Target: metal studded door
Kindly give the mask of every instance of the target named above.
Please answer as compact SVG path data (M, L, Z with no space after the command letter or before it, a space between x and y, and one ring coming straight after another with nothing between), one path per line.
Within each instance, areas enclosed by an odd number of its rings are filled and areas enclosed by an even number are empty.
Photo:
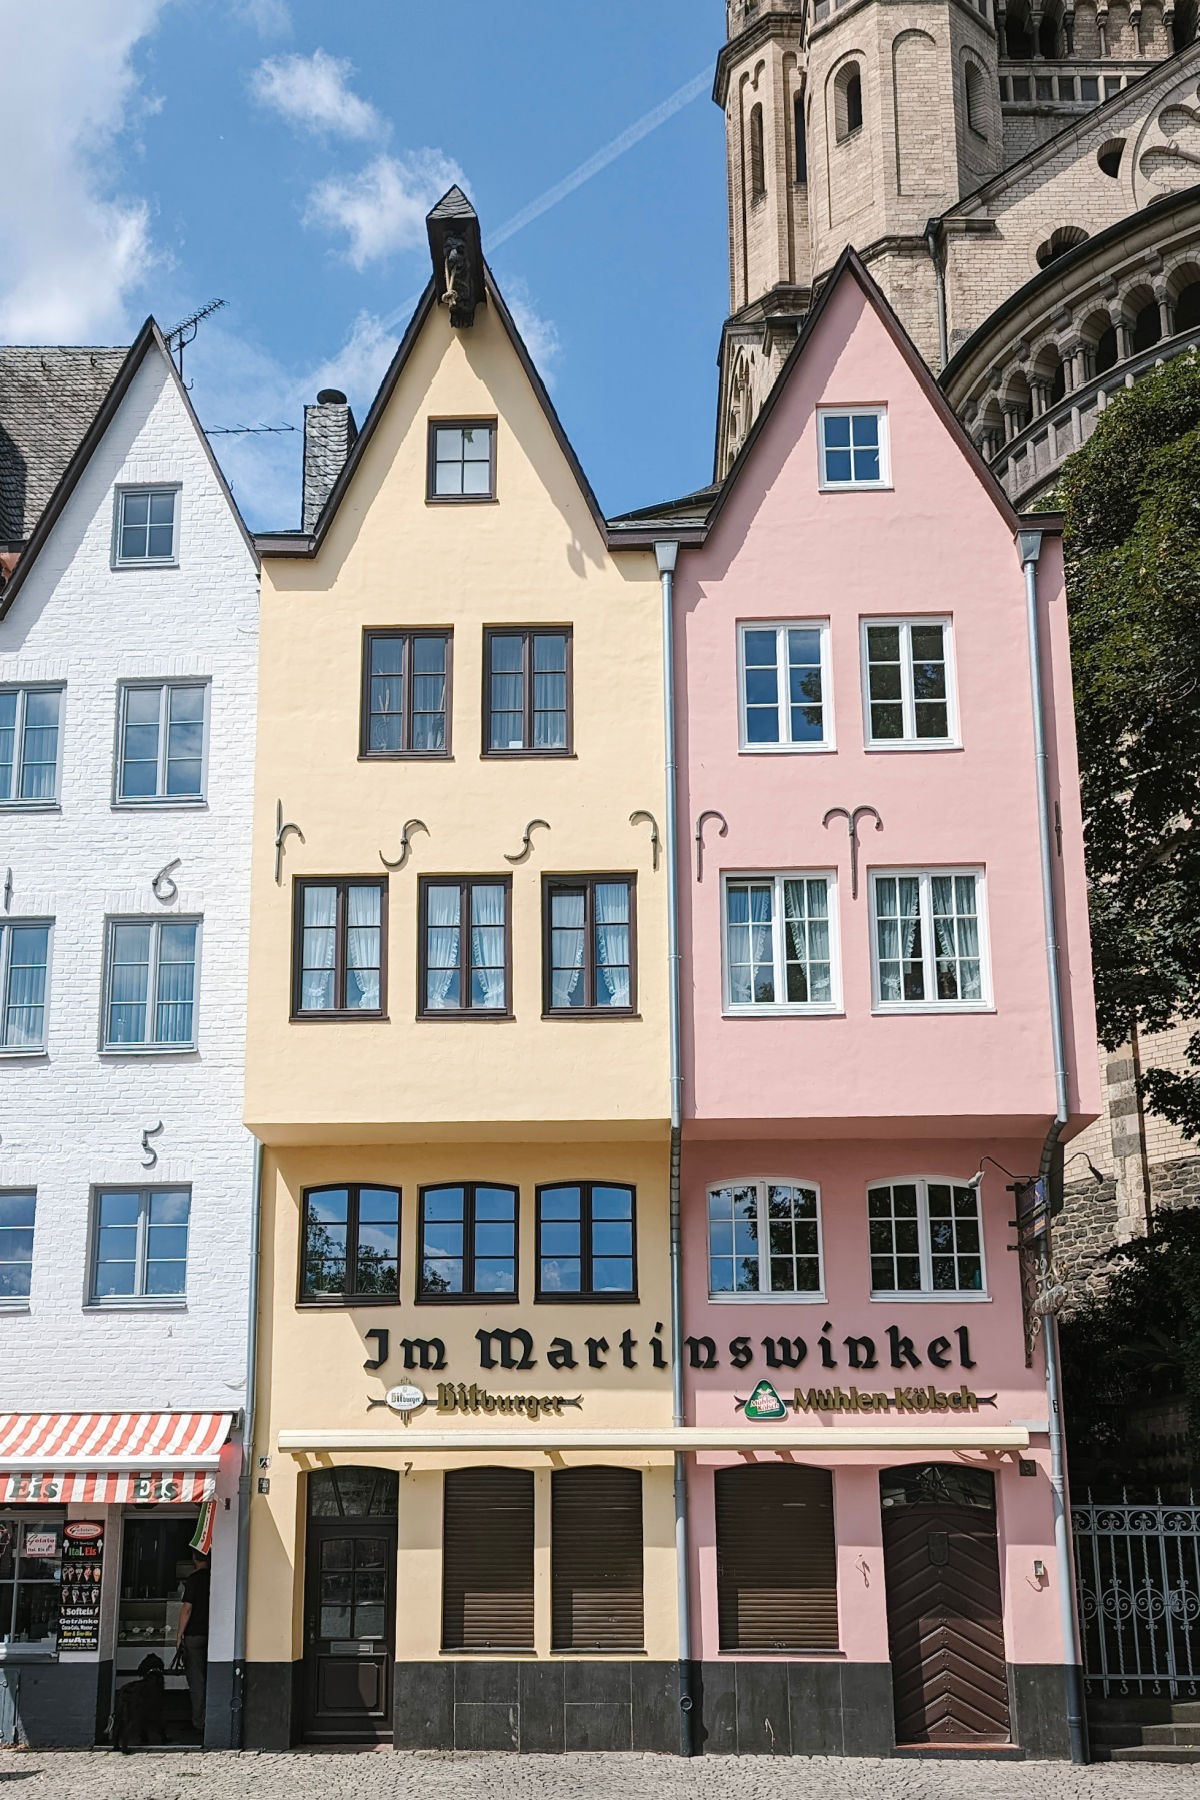
M940 1746L1009 1742L1010 1724L993 1480L987 1472L936 1464L884 1472L881 1481L885 1574L897 1744Z

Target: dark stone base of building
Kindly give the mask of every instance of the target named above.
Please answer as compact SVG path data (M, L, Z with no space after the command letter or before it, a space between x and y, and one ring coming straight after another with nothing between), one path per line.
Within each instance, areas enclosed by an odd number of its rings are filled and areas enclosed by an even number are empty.
M568 1662L469 1662L398 1664L395 1673L395 1725L393 1741L396 1748L555 1753L566 1751L625 1751L678 1752L680 1745L678 1673L675 1665L662 1663L572 1661Z
M47 1663L14 1663L0 1666L0 1744L22 1743L37 1748L91 1748L106 1735L111 1706L113 1671L111 1662L76 1664Z
M718 1755L774 1755L889 1756L894 1749L891 1665L838 1662L803 1663L775 1660L767 1662L708 1662L697 1665L696 1724L695 1752Z
M1068 1728L1065 1671L1061 1665L1008 1665L1008 1676L1013 1712L1013 1737L1027 1758L1034 1760L1067 1760L1070 1756L1070 1740ZM1077 1693L1083 1694L1082 1671L1078 1671Z

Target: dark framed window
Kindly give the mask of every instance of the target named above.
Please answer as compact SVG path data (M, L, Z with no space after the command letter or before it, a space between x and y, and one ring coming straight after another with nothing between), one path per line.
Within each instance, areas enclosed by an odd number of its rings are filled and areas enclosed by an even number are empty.
M496 423L488 420L430 420L429 425L427 480L427 500L460 502L487 501L496 498Z
M517 1298L517 1256L518 1190L513 1187L483 1183L460 1183L421 1188L419 1203L419 1265L417 1299L423 1301Z
M536 1197L537 1266L537 1299L587 1298L633 1300L637 1299L635 1190L629 1185L584 1182L539 1187Z
M641 1651L644 1647L644 1604L642 1479L640 1470L595 1466L553 1470L551 1478L552 1651Z
M300 879L295 883L292 1008L294 1017L383 1017L386 1004L387 881L344 879Z
M299 1298L302 1303L329 1304L398 1300L400 1191L362 1183L306 1189L303 1195L302 1243Z
M534 1476L527 1470L488 1467L447 1471L444 1478L442 1557L442 1649L446 1651L528 1651L534 1649Z
M554 1016L632 1014L636 1007L635 877L601 875L582 877L546 877L543 884L543 918L544 1012Z
M766 1464L716 1470L715 1477L719 1651L726 1652L830 1651L838 1648L837 1576L832 1474L822 1469L784 1464Z
M572 660L572 633L570 629L501 628L484 630L484 755L570 754L572 738L571 664Z
M450 693L452 634L447 630L366 631L364 633L360 754L364 757L408 757L449 754L450 744Z
M60 1602L64 1594L61 1562L64 1521L62 1515L48 1515L42 1506L31 1512L19 1510L0 1512L0 1663L10 1654L22 1658L55 1653L59 1631ZM21 1478L13 1477L8 1485L11 1489Z
M420 878L418 1002L421 1016L511 1016L511 878L496 877Z

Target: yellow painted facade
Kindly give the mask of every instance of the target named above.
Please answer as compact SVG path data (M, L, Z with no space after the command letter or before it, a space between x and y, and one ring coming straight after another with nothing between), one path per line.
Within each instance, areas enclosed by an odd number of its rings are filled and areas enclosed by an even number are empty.
M485 1385L491 1394L580 1397L561 1424L667 1427L671 1417L668 1173L667 873L639 809L665 828L660 589L651 551L612 552L493 297L468 331L452 329L445 307L433 306L415 338L314 556L263 556L258 761L247 1058L246 1122L263 1143L259 1383L248 1592L248 1665L297 1666L305 1654L306 1472L322 1467L374 1465L398 1472L395 1657L399 1663L441 1660L442 1484L445 1468L490 1463L535 1471L535 1659L550 1657L551 1470L588 1461L642 1469L645 1657L667 1663L678 1654L671 1456L663 1451L560 1455L552 1445L559 1415L544 1417L545 1449L481 1455L361 1449L332 1456L280 1450L279 1432L356 1428L394 1435L402 1420L379 1401L399 1382L418 1382L431 1401L413 1422L471 1432L529 1418L436 1412L437 1382ZM294 884L298 877L382 877L412 819L408 861L388 875L385 1018L291 1020ZM511 876L512 1018L418 1017L418 876ZM543 876L611 874L636 881L636 1002L633 1017L543 1017ZM637 1301L535 1301L535 1189L547 1181L617 1181L636 1189ZM360 1181L401 1190L399 1299L392 1303L315 1306L298 1302L304 1189ZM476 1180L519 1189L518 1301L417 1301L419 1189ZM453 632L449 756L391 761L359 758L365 630L434 627ZM484 628L542 624L572 628L572 755L483 756ZM425 499L429 420L496 420L496 500L438 506ZM481 1369L480 1330L529 1330L537 1365L527 1370ZM445 1369L405 1370L402 1344L440 1339ZM578 1366L554 1368L545 1359L552 1338L569 1339ZM389 1333L390 1359L378 1371L364 1368L380 1347L371 1330ZM290 825L276 881L276 806ZM537 820L528 854L516 862L530 821Z

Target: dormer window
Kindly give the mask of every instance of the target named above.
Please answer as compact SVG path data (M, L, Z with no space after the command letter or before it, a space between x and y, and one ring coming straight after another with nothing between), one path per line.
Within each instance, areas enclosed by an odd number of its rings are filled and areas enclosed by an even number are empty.
M179 488L175 485L120 488L115 498L114 561L117 566L171 565L177 561L177 540Z
M490 501L496 498L495 471L496 426L494 421L468 420L431 420L429 429L427 500L432 501Z

